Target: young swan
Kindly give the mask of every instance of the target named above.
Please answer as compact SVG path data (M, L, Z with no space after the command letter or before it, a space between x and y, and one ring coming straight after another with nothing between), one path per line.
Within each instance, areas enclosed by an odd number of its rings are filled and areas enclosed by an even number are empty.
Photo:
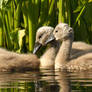
M52 41L53 36L53 32L54 28L49 26L45 26L40 28L37 30L36 36L36 40L35 43L34 52L32 53L36 53L38 49L42 46L46 45L48 42L50 46L49 47L46 51L40 58L40 68L54 68L54 61L59 48L60 44L61 43L55 40Z
M72 44L74 36L74 33L72 28L67 25L69 24L61 23L57 25L53 33L55 38L57 39L55 40L60 40L62 41L62 45L61 45L55 60L55 69L60 69L75 70L87 70L92 68L92 50L83 52L77 53L77 56L76 53L74 53L75 55L72 56L71 54L72 50Z

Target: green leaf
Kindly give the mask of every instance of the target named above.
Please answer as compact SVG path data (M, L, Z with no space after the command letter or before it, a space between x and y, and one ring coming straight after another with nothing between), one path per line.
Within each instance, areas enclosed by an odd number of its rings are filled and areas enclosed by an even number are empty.
M22 48L22 44L23 46L22 41L23 43L23 38L25 35L25 29L21 29L23 30L19 30L18 33L18 38L19 42L18 40L20 51Z
M86 7L85 5L81 10L76 19L74 25L74 27L83 13Z
M83 6L79 6L76 8L77 9L73 11L73 13L77 13L80 12Z

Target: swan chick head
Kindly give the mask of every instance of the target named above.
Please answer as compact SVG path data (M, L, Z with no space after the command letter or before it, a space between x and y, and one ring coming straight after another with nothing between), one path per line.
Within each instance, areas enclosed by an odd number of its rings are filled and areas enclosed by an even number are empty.
M42 27L41 27L37 30L36 35L36 39L33 53L34 55L40 48L41 47L47 45L48 43L55 39L53 35L54 28L50 26L44 26Z
M70 38L74 39L72 38L74 38L74 33L72 28L71 27L70 28L68 24L64 23L59 23L61 24L58 24L55 28L53 32L53 34L57 41L58 40L66 40Z

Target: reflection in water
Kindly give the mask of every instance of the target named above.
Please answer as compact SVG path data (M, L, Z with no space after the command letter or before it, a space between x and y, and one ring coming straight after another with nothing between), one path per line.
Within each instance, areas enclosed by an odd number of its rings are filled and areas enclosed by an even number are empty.
M69 78L68 74L69 76L68 72L64 71L58 72L58 71L54 73L57 75L55 78L57 80L58 84L60 87L60 88L59 92L71 92L71 88L70 83L71 85Z
M22 73L0 73L0 92L70 92L74 91L72 92L78 92L76 91L81 92L81 91L84 92L90 92L92 89L92 71L78 72L75 73L63 71L64 72L59 72L52 70L42 70L40 71L41 72L37 71Z

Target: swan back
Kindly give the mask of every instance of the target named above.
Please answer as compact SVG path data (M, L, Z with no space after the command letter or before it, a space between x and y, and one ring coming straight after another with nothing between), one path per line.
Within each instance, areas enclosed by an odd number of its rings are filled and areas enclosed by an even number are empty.
M20 54L13 52L8 51L4 49L1 49L0 47L0 72L11 71L23 71L30 70L39 69L40 63L40 62L36 55L30 54Z

